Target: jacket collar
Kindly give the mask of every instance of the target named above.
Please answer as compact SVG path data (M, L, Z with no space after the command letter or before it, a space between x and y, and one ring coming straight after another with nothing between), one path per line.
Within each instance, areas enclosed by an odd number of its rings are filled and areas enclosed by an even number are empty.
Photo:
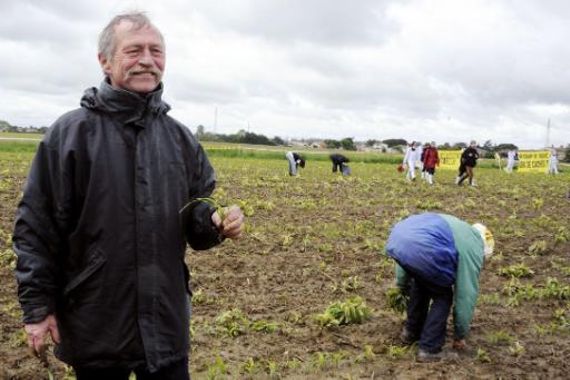
M144 120L149 113L156 114L164 114L170 110L170 106L161 100L163 89L162 83L152 92L142 95L122 89L113 88L106 77L99 88L92 87L86 90L81 100L81 106L87 108L113 114L114 117L126 124L129 123L144 125Z

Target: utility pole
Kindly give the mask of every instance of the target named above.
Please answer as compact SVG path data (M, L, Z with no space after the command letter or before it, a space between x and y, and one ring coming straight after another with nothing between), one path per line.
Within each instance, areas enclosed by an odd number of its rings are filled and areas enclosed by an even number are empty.
M550 145L550 136L551 124L550 119L549 117L547 122L546 137L546 147L548 148Z

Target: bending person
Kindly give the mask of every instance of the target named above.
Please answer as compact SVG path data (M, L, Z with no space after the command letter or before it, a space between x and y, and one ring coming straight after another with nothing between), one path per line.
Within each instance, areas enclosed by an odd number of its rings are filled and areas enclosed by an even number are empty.
M335 153L329 156L332 162L332 172L334 173L340 170L343 175L347 175L347 169L349 173L349 171L348 166L346 164L351 161L345 156L341 154Z
M305 159L297 153L296 152L288 151L285 156L288 161L289 165L289 175L292 176L296 176L298 171L298 167L304 168L305 166Z
M386 253L397 262L396 269L397 284L401 291L410 296L407 308L407 318L401 337L404 344L411 344L419 340L418 361L434 361L451 357L453 353L445 353L442 349L445 344L447 321L453 304L454 324L454 348L462 350L466 347L465 340L468 334L479 292L479 275L485 259L493 253L494 243L493 236L487 228L480 224L471 225L451 215L431 213L425 213L411 216L394 225L386 244Z

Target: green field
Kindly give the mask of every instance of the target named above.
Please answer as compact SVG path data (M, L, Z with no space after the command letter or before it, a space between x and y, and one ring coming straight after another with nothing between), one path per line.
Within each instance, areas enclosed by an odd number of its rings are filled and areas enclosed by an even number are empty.
M218 157L248 159L253 158L257 159L278 160L283 160L286 152L295 148L289 147L279 147L252 145L235 144L211 142L202 143L210 158ZM307 159L308 162L321 161L329 162L329 153L335 152L339 152L347 156L352 162L363 163L380 163L396 165L402 162L403 154L391 154L372 152L349 151L351 152L341 151L302 148L294 150ZM26 139L19 140L4 140L0 139L0 152L34 153L41 138L41 135L34 135L37 137L30 137L30 140ZM495 160L489 159L480 159L478 166L486 168L496 168L497 164ZM21 134L11 134L14 135L23 135Z
M218 175L218 188L214 196L225 204L239 203L248 215L245 237L236 242L228 241L208 252L188 252L186 261L191 269L193 300L191 370L194 379L273 378L280 379L491 378L565 378L570 370L570 226L568 221L570 180L568 170L557 177L541 174L509 175L491 167L476 168L477 188L454 186L455 171L438 171L433 187L421 182L407 183L393 165L402 158L388 156L376 162L373 154L354 154L351 177L333 175L325 152L307 152L309 159L299 177L289 177L282 150L204 144ZM493 230L497 250L481 274L481 293L466 351L457 361L443 364L419 364L414 359L418 348L401 346L398 337L405 316L389 307L387 293L394 285L392 261L383 254L384 244L392 225L409 214L428 211L450 213L471 222L483 222ZM12 270L15 261L10 246L13 217L34 149L34 144L0 144L0 300L2 311L0 315L0 378L41 379L48 373L26 350ZM367 316L346 325L326 326L322 314L334 302L352 302L355 308L369 311ZM49 354L56 378L73 377Z

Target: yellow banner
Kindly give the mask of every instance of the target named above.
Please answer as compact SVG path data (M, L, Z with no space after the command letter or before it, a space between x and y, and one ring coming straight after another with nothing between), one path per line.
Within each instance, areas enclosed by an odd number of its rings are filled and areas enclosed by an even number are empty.
M458 170L460 162L461 150L453 151L446 151L438 150L439 160L440 158L440 164L439 168L444 169L449 169Z
M519 160L518 167L518 171L523 172L547 172L548 168L549 158L550 153L547 151L519 151L518 154Z

